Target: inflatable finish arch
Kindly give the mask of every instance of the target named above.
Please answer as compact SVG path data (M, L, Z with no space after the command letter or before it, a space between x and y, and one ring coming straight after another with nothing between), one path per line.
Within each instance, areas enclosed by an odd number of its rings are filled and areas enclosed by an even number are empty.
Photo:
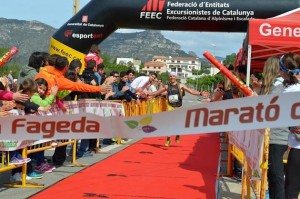
M169 30L182 31L204 31L227 32L246 32L249 18L259 18L263 19L273 17L299 7L300 3L299 0L290 0L286 1L280 0L253 0L249 1L235 0L172 0L92 0L60 28L52 37L50 43L50 54L54 53L66 56L70 60L77 58L83 60L85 55L92 44L98 44L119 28L144 29Z

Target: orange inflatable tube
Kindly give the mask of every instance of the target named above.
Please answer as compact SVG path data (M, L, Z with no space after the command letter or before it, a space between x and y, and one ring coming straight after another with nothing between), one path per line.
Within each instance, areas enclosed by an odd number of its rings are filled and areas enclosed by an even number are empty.
M6 63L14 56L18 53L18 48L14 47L12 47L5 55L0 58L0 67L2 66Z
M203 56L206 58L214 65L219 69L221 73L231 80L238 88L240 88L243 93L248 96L252 96L253 92L249 87L240 80L233 74L223 65L211 54L207 51L205 52L204 52Z

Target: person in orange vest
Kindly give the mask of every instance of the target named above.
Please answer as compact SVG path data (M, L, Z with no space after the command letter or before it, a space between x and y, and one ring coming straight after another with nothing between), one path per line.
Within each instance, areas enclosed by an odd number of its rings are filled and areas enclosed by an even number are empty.
M40 69L39 73L35 76L35 79L42 78L46 80L48 84L48 88L50 88L55 85L59 86L58 87L58 91L68 90L72 91L89 92L106 92L110 90L111 86L107 85L101 86L96 86L85 84L81 82L74 82L68 79L64 76L65 72L68 70L69 64L69 63L66 57L62 56L56 55L56 59L54 63L54 66L49 65L44 67ZM46 96L50 94L48 89Z

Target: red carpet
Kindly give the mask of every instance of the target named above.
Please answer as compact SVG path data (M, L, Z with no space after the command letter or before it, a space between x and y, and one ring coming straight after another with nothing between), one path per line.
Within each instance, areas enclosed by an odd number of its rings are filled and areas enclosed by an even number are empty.
M140 199L144 198L159 199L211 199L216 198L216 182L218 173L218 164L220 151L219 138L219 134L214 134L181 136L181 143L175 143L173 135L172 140L172 145L169 147L164 147L165 137L143 139L114 155L100 162L95 164L41 192L32 197L33 199L56 198L85 198Z

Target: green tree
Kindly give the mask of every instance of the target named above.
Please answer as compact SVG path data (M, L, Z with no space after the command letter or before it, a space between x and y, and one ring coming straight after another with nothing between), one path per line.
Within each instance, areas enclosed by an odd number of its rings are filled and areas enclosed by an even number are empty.
M218 74L217 74L213 76L209 75L202 76L202 77L197 79L193 81L191 80L190 82L195 84L197 88L195 89L200 90L204 90L213 91L213 88L211 87L215 87L220 83L224 81L223 76L224 75Z
M128 67L133 68L134 66L134 64L130 61L127 63Z
M224 65L229 64L230 64L234 65L236 58L236 54L234 53L230 54L232 55L227 55L224 61L223 62Z
M215 85L220 84L218 83L223 83L224 81L224 76L220 73L217 74L213 76L213 81Z
M142 71L142 68L144 68L144 64L142 62L141 65L139 67L139 71Z
M158 74L158 79L162 79L162 82L165 84L169 82L169 76L168 72L166 72Z

